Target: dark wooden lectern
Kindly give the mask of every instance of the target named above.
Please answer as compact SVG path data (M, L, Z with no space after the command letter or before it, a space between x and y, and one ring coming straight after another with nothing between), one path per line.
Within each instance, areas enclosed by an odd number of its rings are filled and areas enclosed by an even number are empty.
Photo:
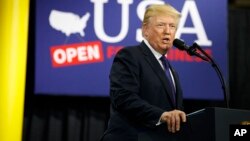
M186 129L185 133L188 137L190 141L229 141L229 128L231 124L239 124L244 121L250 121L250 111L244 110L231 109L223 108L206 108L195 112L188 114L188 120Z
M160 133L162 134L157 134L153 131L147 132L141 132L138 137L138 141L156 141L154 140L161 141L229 141L229 128L231 124L239 124L244 121L250 121L250 111L244 110L240 110L224 108L206 108L194 112L187 115L187 122L182 124L181 129L182 130L177 133L174 134L170 134L166 132Z

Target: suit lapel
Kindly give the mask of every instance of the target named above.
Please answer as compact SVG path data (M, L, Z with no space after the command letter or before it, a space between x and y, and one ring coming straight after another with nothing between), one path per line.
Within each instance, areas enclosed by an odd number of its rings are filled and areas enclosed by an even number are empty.
M146 60L154 71L155 73L158 77L162 83L163 87L165 90L167 94L167 96L169 99L170 102L171 100L171 104L174 108L175 107L172 100L173 99L173 95L171 93L170 83L167 79L166 75L164 71L161 67L158 61L150 50L143 41L140 45L141 47L141 49L146 59Z

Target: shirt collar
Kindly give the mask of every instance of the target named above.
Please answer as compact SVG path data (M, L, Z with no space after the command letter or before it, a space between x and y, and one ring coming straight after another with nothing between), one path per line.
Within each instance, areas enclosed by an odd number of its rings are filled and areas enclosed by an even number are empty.
M162 56L162 54L161 54L154 49L144 37L143 40L144 42L151 51L157 60L159 60ZM167 54L164 55L167 57Z

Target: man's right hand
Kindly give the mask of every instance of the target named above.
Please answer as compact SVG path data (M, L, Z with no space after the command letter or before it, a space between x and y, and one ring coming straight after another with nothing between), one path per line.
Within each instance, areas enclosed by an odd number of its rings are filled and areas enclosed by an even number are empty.
M174 111L164 112L161 116L161 122L166 123L169 131L170 132L174 133L180 130L180 126L181 122L186 122L186 115L183 111L177 110L172 110Z

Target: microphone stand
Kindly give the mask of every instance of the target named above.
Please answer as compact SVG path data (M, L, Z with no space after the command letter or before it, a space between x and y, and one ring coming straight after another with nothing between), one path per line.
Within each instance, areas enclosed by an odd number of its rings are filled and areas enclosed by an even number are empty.
M206 56L200 55L199 53L196 52L197 47L193 45L193 46L189 47L186 51L187 51L188 54L192 56L196 56L199 57L201 59L207 62L210 62L210 61L207 56L205 57ZM207 57L207 58L206 57Z
M206 61L210 63L215 70L220 80L222 86L224 97L224 101L227 109L228 108L229 108L228 90L226 86L225 81L219 67L218 66L215 62L197 43L195 43L191 46L193 47L190 47L194 52L196 48L197 49L202 53L209 59L204 61ZM205 60L202 58L201 58L201 59Z

